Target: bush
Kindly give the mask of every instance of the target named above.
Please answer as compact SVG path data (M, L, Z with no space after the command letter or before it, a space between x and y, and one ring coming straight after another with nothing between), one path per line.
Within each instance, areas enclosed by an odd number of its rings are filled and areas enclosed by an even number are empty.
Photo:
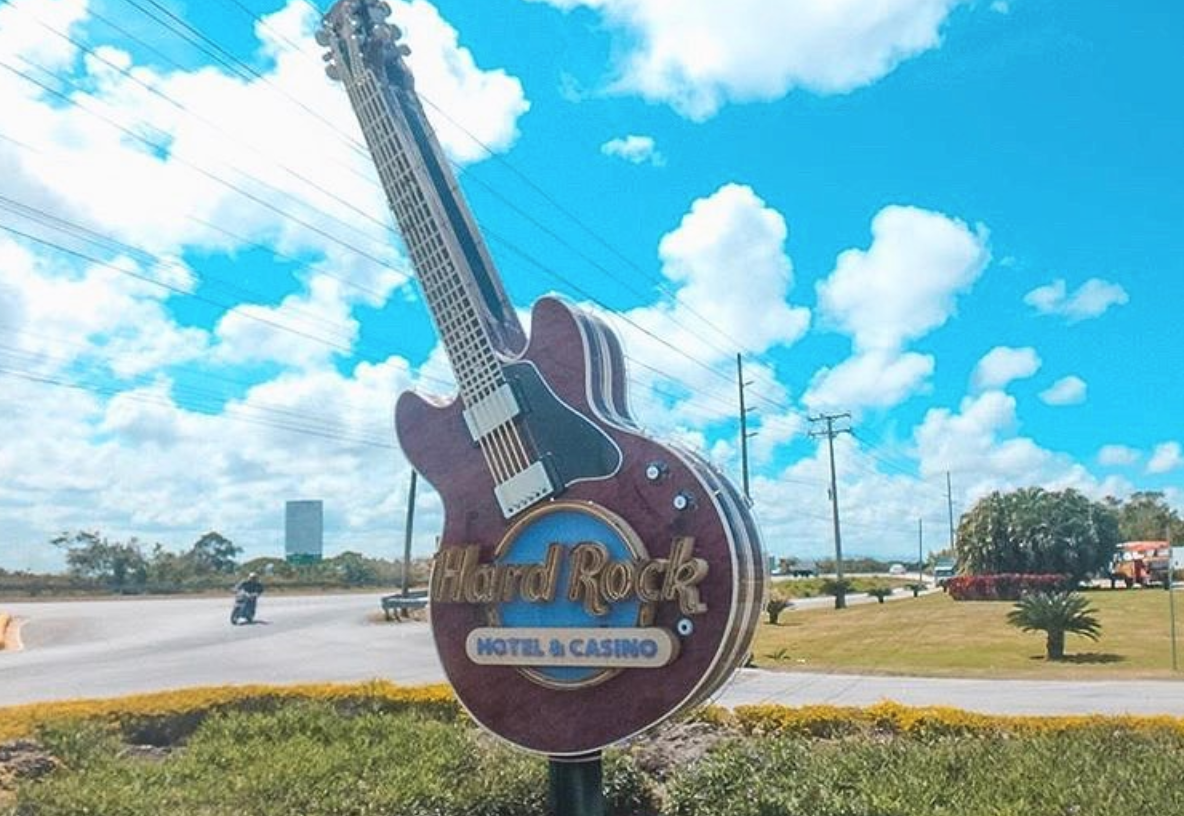
M1006 574L966 575L951 577L946 583L946 590L955 601L1015 601L1028 594L1071 590L1075 583L1071 576L1063 574Z
M772 625L778 625L780 614L784 611L793 607L793 603L785 596L778 594L771 594L765 605L765 610L768 616L768 622Z

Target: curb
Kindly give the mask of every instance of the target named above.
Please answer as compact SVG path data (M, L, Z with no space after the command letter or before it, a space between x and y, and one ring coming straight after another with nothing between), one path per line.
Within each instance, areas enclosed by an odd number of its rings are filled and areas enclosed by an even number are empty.
M19 621L6 613L0 613L0 652L17 652L22 650L23 645L19 636Z

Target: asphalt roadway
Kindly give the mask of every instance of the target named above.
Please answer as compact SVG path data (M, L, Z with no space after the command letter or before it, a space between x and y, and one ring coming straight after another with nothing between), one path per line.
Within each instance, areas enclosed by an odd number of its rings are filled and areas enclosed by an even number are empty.
M387 624L380 620L379 594L346 594L313 596L262 596L256 625L232 627L228 621L232 598L131 599L3 604L4 609L22 620L23 651L0 651L0 706L81 697L104 697L192 686L258 683L344 682L383 678L407 685L445 681L426 623ZM842 675L745 669L739 672L716 701L727 706L752 703L868 705L889 699L907 705L942 705L989 713L1034 714L1184 714L1184 682L1123 680L1078 682Z

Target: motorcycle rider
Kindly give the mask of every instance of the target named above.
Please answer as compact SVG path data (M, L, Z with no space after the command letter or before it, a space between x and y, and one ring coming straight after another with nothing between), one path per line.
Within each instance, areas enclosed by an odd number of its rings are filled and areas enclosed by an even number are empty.
M241 617L249 621L253 621L258 596L264 592L264 587L256 572L250 572L246 578L238 583L234 589L236 596L236 604L235 613L232 617L232 623L238 617L241 610Z

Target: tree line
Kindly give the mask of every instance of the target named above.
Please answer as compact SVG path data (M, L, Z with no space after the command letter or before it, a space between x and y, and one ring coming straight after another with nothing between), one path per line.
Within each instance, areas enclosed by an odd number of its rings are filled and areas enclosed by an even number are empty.
M63 532L51 540L52 545L64 551L67 573L54 575L0 571L0 593L53 594L108 592L119 594L174 593L226 589L248 572L258 572L270 586L298 588L395 587L402 584L403 562L372 558L350 551L327 559L291 563L281 558L262 557L241 562L242 548L215 530L202 535L188 548L176 553L157 543L149 546L135 537L124 540L111 539L97 531ZM429 566L424 559L412 561L411 580L414 585L426 582Z
M1137 492L1125 500L1109 497L1097 502L1074 490L1050 491L1034 487L1004 493L996 491L982 498L963 516L958 527L955 552L960 573L969 574L1032 573L1061 573L1080 580L1107 572L1119 542L1165 539L1169 534L1173 543L1184 545L1184 521L1161 492Z

